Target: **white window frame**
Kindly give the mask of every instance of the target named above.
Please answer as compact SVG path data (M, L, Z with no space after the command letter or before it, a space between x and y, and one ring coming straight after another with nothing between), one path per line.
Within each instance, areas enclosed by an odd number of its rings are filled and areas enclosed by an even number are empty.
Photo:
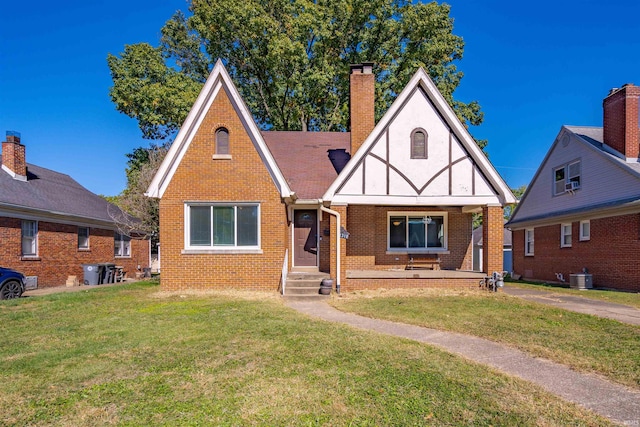
M571 247L572 245L572 223L562 223L561 226L560 240L560 244L561 248ZM569 242L568 243L564 240L567 236L569 238Z
M525 246L524 250L525 252L525 256L534 256L534 248L535 250L534 241L534 229L532 228L530 229L525 229L525 236L524 240Z
M561 195L566 193L566 184L573 182L577 182L578 184L577 190L581 188L581 160L574 160L561 166L556 167L552 169L553 177L553 195L556 196ZM564 170L564 176L562 184L560 180L556 180L556 172L559 170ZM570 172L572 166L578 165L578 172L571 175ZM558 184L561 183L560 192L559 190Z
M21 256L26 257L38 257L38 221L32 220L21 220ZM31 246L31 251L27 253L24 251L25 243L29 243L30 248Z
M582 241L589 241L590 239L590 220L584 220L580 221L580 233L579 240ZM586 231L585 233L585 229L586 227Z
M115 232L114 235L114 256L117 258L131 258L131 237Z
M387 236L387 251L397 253L427 253L448 252L448 212L438 211L395 211L391 212L387 212L386 230ZM390 246L390 222L392 216L405 216L408 220L408 217L424 216L425 217L443 217L443 247L407 247L399 248ZM425 235L425 243L428 241ZM408 236L405 242L409 241ZM408 226L406 232L408 235ZM427 229L425 226L425 233Z
M88 227L84 227L78 226L78 249L81 250L86 250L90 249L90 228ZM81 245L81 240L80 242L81 237L84 237L85 237L84 235L81 236L81 230L86 230L86 241L86 245L84 246Z
M259 202L187 202L184 206L184 246L186 252L193 253L262 253L261 248L261 206ZM214 207L230 207L234 208L234 245L215 245L213 235L213 227L211 227L211 244L207 246L201 245L191 245L190 237L191 235L191 220L190 209L197 206L200 207L204 206L212 208ZM238 235L237 207L242 207L245 206L257 207L257 245L237 246ZM210 211L212 216L212 209Z

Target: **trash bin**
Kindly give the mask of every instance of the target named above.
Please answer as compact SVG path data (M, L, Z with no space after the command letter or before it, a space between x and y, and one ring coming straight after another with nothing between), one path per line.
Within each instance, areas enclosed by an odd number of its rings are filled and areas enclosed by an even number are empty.
M100 263L98 265L101 271L100 270L99 277L100 275L99 283L102 284L114 283L115 275L115 264L111 263Z
M100 277L101 269L98 264L82 264L84 274L83 281L84 285L98 285L100 282Z

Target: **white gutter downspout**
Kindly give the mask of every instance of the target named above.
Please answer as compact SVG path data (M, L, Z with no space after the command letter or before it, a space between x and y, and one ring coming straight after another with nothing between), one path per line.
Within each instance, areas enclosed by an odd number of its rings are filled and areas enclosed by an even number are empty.
M341 217L339 212L327 208L322 205L322 200L320 200L320 206L321 210L335 216L336 218L336 240L337 244L336 251L337 256L336 265L337 274L336 277L336 292L340 295L340 282L341 272L340 268L341 266L340 261L341 257L340 244Z

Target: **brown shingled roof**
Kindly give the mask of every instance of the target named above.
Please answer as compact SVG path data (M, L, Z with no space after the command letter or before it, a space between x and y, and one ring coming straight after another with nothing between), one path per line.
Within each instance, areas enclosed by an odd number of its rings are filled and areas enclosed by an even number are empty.
M335 179L337 174L328 156L328 149L350 149L350 132L310 132L288 131L262 131L263 138L290 187L297 194L300 199L317 199L322 197L325 192Z

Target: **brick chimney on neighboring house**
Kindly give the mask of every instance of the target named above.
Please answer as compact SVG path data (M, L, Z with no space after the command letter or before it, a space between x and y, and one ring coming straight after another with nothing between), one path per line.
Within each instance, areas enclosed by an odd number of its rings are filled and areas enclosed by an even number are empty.
M11 175L15 179L23 181L27 180L26 154L25 150L25 146L20 143L20 133L11 131L6 131L6 141L3 141L2 146L2 169Z
M372 71L373 63L363 63L350 65L350 132L351 142L350 153L352 157L358 149L369 135L375 126L375 77Z
M605 144L621 153L628 159L638 159L640 151L640 145L639 116L640 112L639 107L640 87L630 84L626 84L619 88L615 88L611 90L609 94L603 101L603 110L604 114L603 125L603 139Z

